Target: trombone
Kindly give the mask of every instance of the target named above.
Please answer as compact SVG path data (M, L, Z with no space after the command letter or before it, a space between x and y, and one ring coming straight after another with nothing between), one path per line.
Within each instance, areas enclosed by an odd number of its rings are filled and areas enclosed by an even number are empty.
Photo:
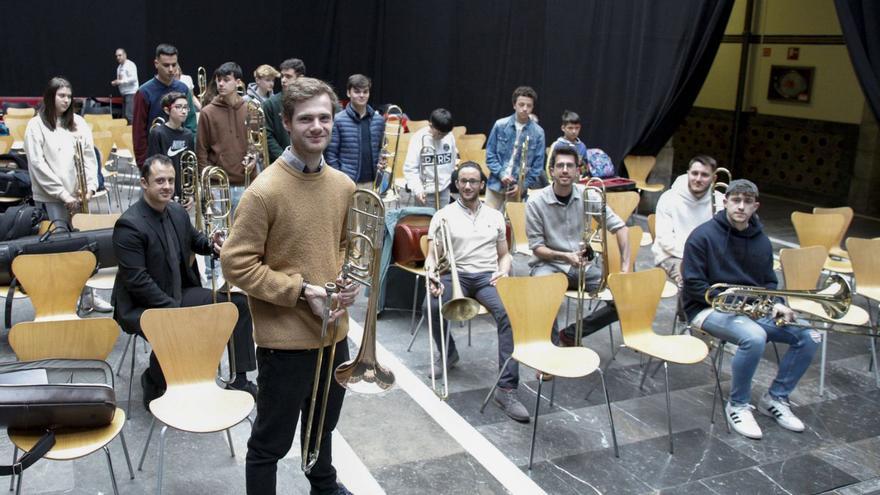
M379 290L380 271L379 267L385 230L384 207L382 200L374 191L358 190L352 195L347 217L347 242L345 258L339 278L346 283L358 283L370 289L362 340L358 354L353 360L340 364L332 375L339 385L355 392L364 393L378 393L386 390L394 385L395 379L393 372L376 361L376 320ZM333 323L327 366L323 364L324 344L327 340L333 293L339 288L331 283L324 286L327 292L322 319L321 344L317 354L312 391L302 444L302 471L309 473L319 456L330 386L338 334L338 320ZM310 447L322 368L325 374L324 388L314 447Z
M426 303L429 338L432 388L443 401L448 397L448 381L446 335L444 328L444 319L452 321L465 321L473 318L479 313L480 303L474 299L464 296L460 285L454 252L448 224L446 218L440 218L432 244L432 251L434 262L433 266L426 266L426 297L431 297L429 272L433 273L438 280L442 272L449 271L451 278L452 294L449 300L440 306L439 331L440 341L441 365L443 369L443 392L438 391L436 384L436 374L434 360L433 329L430 300Z
M723 203L720 205L715 192L725 195L730 182L732 181L732 174L728 169L721 167L717 167L714 173L709 191L711 195L710 202L713 216L717 212L723 209ZM719 176L724 174L727 182L719 180Z
M586 260L591 261L595 255L591 246L592 242L598 242L601 248L600 255L602 259L602 271L598 285L594 290L588 291L586 287L586 274L587 266L583 263L578 266L578 273L577 294L578 300L576 310L575 342L579 346L583 335L584 301L586 297L594 298L606 288L608 269L608 243L605 222L607 209L606 194L604 183L601 179L592 176L587 182L582 192L583 216L584 228L581 242L579 246Z
M199 88L199 92L197 96L200 104L204 104L204 99L207 89L207 75L206 70L203 66L199 66L197 70L197 81Z
M85 166L83 142L81 138L77 137L74 143L74 164L80 205L79 206L80 213L89 214L88 193L88 186Z
M421 182L423 191L427 191L427 185L429 184L428 171L430 169L433 175L434 203L435 211L440 211L440 197L438 171L438 159L435 148L430 142L434 139L428 132L422 136L422 143L420 151L420 158L419 175ZM425 144L425 138L428 138L429 142Z
M183 203L190 201L195 205L195 227L197 231L203 232L205 231L203 214L201 205L202 203L202 185L200 181L196 154L191 150L187 150L182 153L180 161L181 177L181 192L182 196L181 201Z
M397 157L400 139L403 129L403 111L399 106L391 104L387 109L385 113L385 125L380 155L382 165L377 170L374 184L373 191L383 198L385 197L389 190L393 190L396 198L396 188L394 184L393 171ZM391 141L393 138L393 151L390 149L392 145Z
M520 202L523 194L522 190L525 185L525 172L527 168L527 160L529 136L524 136L520 147L516 142L514 144L510 161L504 172L504 177L512 176L513 158L516 154L517 148L520 148L520 160L519 169L517 177L517 181L518 189L514 199L509 201ZM508 194L510 187L509 185L502 194L503 195L501 207L501 211L506 215L506 204L508 201Z
M245 188L249 187L251 180L251 175L253 168L257 165L258 156L262 161L262 166L266 167L269 163L268 145L266 136L265 117L264 113L260 104L252 99L247 101L247 115L245 123L248 144L246 154L248 165L245 166Z
M164 118L160 116L157 116L152 122L149 130L151 131L157 127L158 127L165 124L166 122Z

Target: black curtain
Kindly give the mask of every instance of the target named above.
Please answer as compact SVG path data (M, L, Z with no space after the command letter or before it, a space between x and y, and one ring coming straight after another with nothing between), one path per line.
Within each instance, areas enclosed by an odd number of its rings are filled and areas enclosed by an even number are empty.
M835 0L836 8L853 66L865 95L876 119L880 120L880 5L874 0Z
M58 0L36 2L9 0L4 11L16 13L15 29L0 29L0 46L8 47L0 64L0 95L39 95L50 77L61 74L73 81L75 95L105 96L111 93L109 82L115 75L114 48L125 47L138 68L142 83L153 75L153 50L160 41L177 45L184 72L194 76L198 65L209 71L230 59L242 65L248 82L255 67L263 63L278 64L287 57L303 58L309 75L327 80L343 95L348 74L360 72L373 77L372 103L398 103L414 119L425 119L433 108L448 107L458 125L466 125L470 133L488 133L495 119L512 114L511 92L518 85L532 85L539 94L536 110L549 142L558 138L562 110L571 109L581 114L584 124L581 138L590 146L604 148L618 164L627 152L654 154L667 141L694 101L716 52L734 0L420 0L266 0L249 4L227 0L183 2L176 0L125 1L84 0L74 3Z

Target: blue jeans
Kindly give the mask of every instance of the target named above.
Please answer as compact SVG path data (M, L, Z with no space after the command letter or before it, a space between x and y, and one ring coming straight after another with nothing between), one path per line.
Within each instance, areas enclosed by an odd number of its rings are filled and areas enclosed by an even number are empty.
M716 337L739 346L732 362L732 381L730 395L731 405L744 405L750 403L752 379L762 355L767 341L784 343L790 345L779 365L778 373L767 393L778 399L787 399L809 366L821 342L821 335L815 330L788 325L778 327L770 317L753 320L743 315L713 311L707 315L702 324L702 330Z

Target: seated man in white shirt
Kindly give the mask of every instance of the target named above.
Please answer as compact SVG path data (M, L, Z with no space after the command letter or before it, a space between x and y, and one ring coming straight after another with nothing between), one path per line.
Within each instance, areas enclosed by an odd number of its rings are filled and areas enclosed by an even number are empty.
M433 111L429 118L429 126L418 130L411 137L404 164L404 174L408 187L419 206L434 206L439 209L448 204L450 195L449 189L450 179L454 170L457 153L455 139L452 134L453 124L451 113L447 109L439 108ZM433 164L436 160L437 176L435 181ZM434 197L439 191L439 199Z

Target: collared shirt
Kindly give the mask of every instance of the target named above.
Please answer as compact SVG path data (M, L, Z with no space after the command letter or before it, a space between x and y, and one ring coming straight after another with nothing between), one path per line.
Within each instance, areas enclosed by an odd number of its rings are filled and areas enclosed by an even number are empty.
M494 272L498 270L498 253L497 246L499 242L506 242L506 229L503 215L498 211L492 208L486 207L480 202L476 211L472 211L459 200L444 207L434 215L430 223L428 236L429 240L434 241L441 223L445 219L451 238L453 251L458 271L465 273L477 273Z
M324 158L322 154L321 160L316 170L312 171L307 170L305 164L293 151L291 146L288 146L284 151L280 157L286 165L302 173L319 173L325 164Z
M572 196L566 205L557 199L551 184L529 197L526 209L526 231L530 250L534 250L540 246L545 246L550 249L565 252L574 252L579 250L584 232L584 203L583 198L584 186L575 183L572 192ZM608 231L615 233L626 224L610 207L606 207L605 216L605 226ZM564 262L542 260L533 255L529 262L530 266L552 264L565 274L570 266ZM591 190L588 197L587 212L597 215L600 213L600 196Z

